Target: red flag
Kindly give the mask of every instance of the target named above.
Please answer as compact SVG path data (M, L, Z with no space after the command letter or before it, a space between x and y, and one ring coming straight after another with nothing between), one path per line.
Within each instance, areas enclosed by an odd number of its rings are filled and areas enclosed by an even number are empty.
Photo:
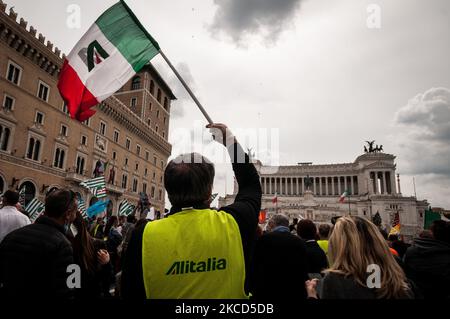
M259 214L259 222L260 224L264 224L266 220L266 212L265 210L261 210Z
M278 199L276 194L275 196L272 200L272 204L273 202L274 204L278 202Z

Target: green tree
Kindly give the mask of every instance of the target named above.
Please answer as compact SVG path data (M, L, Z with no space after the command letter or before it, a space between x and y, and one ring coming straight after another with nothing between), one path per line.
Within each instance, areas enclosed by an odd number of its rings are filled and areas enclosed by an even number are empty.
M378 211L374 216L373 215L372 221L377 227L381 227L382 223L382 219Z

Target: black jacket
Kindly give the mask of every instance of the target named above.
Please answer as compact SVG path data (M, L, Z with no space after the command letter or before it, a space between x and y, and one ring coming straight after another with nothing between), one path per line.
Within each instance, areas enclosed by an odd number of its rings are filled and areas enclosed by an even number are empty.
M322 281L321 298L324 299L376 299L377 297L375 290L361 285L355 280L353 278L338 274L334 273L327 273ZM408 282L410 289L402 299L412 299L416 298L414 288L412 283Z
M242 242L245 261L246 274L249 274L250 262L256 240L256 231L261 204L261 187L258 174L253 164L249 162L249 157L244 152L239 144L235 144L230 147L230 154L232 157L232 164L236 179L239 186L239 190L234 203L220 209L232 215L235 219L239 228ZM142 259L142 240L145 223L140 227L136 228L131 238L126 252L124 258L122 276L122 296L127 299L130 298L145 298L146 296L143 280ZM182 208L172 207L170 215L180 212ZM208 207L194 207L201 210ZM246 279L246 289L247 287L247 277Z
M286 231L275 231L261 236L257 241L253 258L252 263L251 271L249 275L249 286L252 294L257 300L265 299L285 300L284 299L294 300L306 299L305 281L308 280L306 268L306 249L305 244L299 237L294 235L289 232L289 228L286 227Z
M0 281L3 285L0 295L10 298L13 297L23 298L25 296L32 298L72 298L72 292L68 287L66 282L70 273L66 273L68 265L73 264L73 254L72 247L64 233L64 228L53 220L45 216L43 216L37 219L35 223L16 230L6 236L0 246Z
M320 247L315 240L309 240L305 241L306 249L307 271L307 273L319 273L324 270L328 267L328 261L325 253Z
M113 268L111 262L104 265L101 265L96 257L96 270L93 272L89 272L85 267L82 260L82 253L79 241L72 240L72 245L74 252L74 262L80 266L81 272L81 288L75 290L75 299L90 299L109 298L111 297L109 292L110 286L114 281ZM93 239L95 255L101 250L106 250L106 245L103 240Z
M432 298L450 298L450 244L432 239L416 238L414 243L406 252L404 258L404 267L407 277L415 283L422 293L425 299Z

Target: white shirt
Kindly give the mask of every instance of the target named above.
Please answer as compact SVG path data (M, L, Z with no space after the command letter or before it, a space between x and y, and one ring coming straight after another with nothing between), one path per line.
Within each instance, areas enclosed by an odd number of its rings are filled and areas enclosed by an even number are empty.
M30 219L15 208L17 207L11 206L4 206L0 211L0 243L3 241L4 237L8 235L11 232L17 229L25 226L31 224Z
M155 218L155 208L153 207L151 207L147 214L146 219L149 220L153 221Z

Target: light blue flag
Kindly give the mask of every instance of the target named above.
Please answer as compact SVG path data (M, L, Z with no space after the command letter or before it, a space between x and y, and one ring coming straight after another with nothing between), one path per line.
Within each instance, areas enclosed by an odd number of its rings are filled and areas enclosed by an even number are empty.
M110 200L108 199L104 201L98 201L94 204L88 208L86 212L89 218L91 218L105 211Z

